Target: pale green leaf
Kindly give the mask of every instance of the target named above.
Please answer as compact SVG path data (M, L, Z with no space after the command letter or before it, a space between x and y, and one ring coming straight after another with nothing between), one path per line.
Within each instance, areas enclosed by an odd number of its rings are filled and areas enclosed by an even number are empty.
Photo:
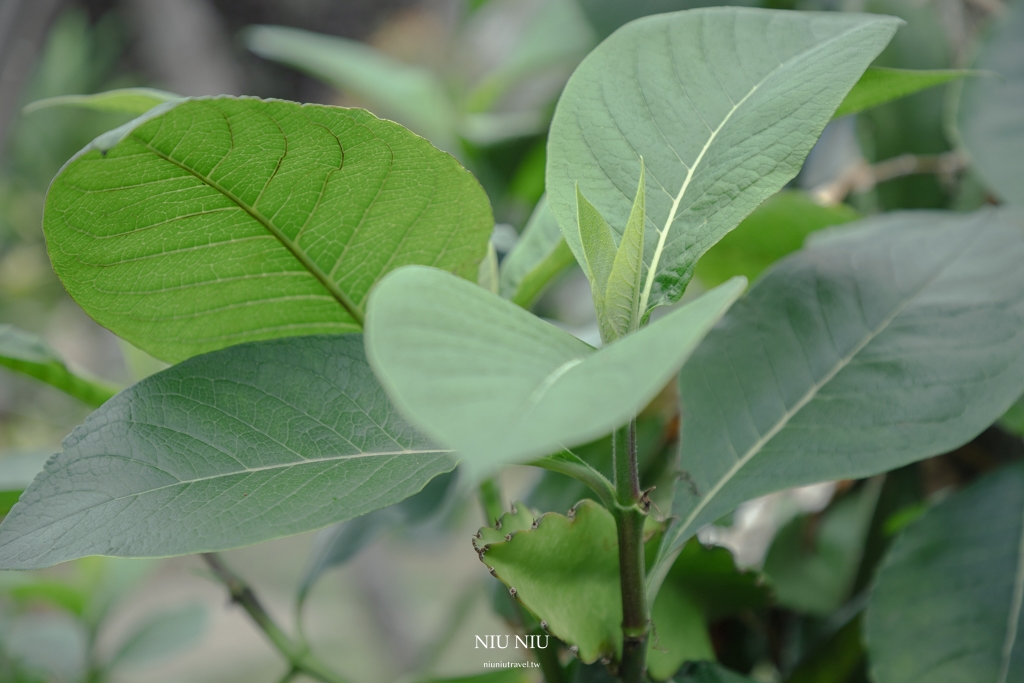
M695 274L706 286L714 286L736 275L743 275L752 281L775 261L800 248L808 235L823 228L849 222L858 218L859 214L847 205L822 206L814 202L807 193L797 190L783 190L767 200L702 256L696 267Z
M529 309L555 277L574 262L574 257L565 242L556 220L551 212L545 196L538 203L516 245L501 263L499 291L502 297L509 299L524 308Z
M48 451L34 451L19 452L15 451L0 453L0 516L6 515L18 500L21 494L30 484L35 477L41 472L52 453Z
M834 114L836 118L866 110L951 81L967 77L972 75L971 70L919 70L878 67L869 67L848 94Z
M763 201L791 180L841 101L893 35L901 21L891 17L832 12L818 13L719 7L646 17L622 27L591 53L571 77L558 104L550 130L546 177L549 201L570 247L581 262L585 259L576 226L576 187L588 197L618 235L627 223L642 155L647 172L645 274L641 311L679 300L699 257Z
M504 464L526 461L591 441L626 423L655 396L678 371L695 346L743 290L743 279L731 281L637 332L598 351L530 313L463 280L432 268L406 267L385 278L371 294L366 333L368 359L399 410L424 431L458 451L471 478Z
M599 323L605 320L604 306L608 283L611 274L617 251L617 246L610 227L602 215L583 195L577 185L576 196L577 207L576 218L578 223L577 233L584 258L581 262L590 282L595 307Z
M206 622L206 608L201 604L192 604L158 613L139 624L133 625L130 636L119 648L111 660L109 667L128 666L150 662L164 658L179 651L196 642L204 633Z
M66 95L47 98L33 102L24 108L25 114L48 108L69 106L138 115L146 112L156 106L166 102L182 98L177 94L150 88L125 88L87 95Z
M680 521L667 533L650 583L656 587L675 549L699 529L749 499L781 489L828 480L865 477L959 447L993 423L1024 389L1024 269L1024 215L1010 210L985 210L971 215L934 212L896 213L816 235L808 248L785 259L768 271L703 342L679 375L684 424L681 430L681 464L689 485L677 487L672 511Z
M261 57L288 65L356 96L382 117L392 118L447 151L456 152L458 147L455 131L459 121L457 111L439 76L426 67L403 63L378 50L358 41L282 26L252 26L243 31L243 39L250 50Z
M361 335L303 337L250 343L196 357L145 379L110 400L64 441L63 452L50 461L0 527L0 568L35 568L93 554L133 557L160 556L220 550L323 527L394 503L419 491L432 478L455 467L453 455L429 443L397 415L365 362Z
M225 97L168 103L94 142L69 162L51 184L43 224L54 268L72 297L101 324L155 357L171 361L246 341L293 335L358 331L369 289L389 270L411 262L437 266L475 280L493 224L488 201L477 181L452 158L402 127L361 110L254 99Z
M959 126L963 140L975 168L988 186L1000 199L1024 207L1024 127L1021 123L1021 113L1024 108L1024 40L1024 1L1014 0L1007 3L983 45L974 64L975 68L996 74L996 76L971 79L964 84L959 109Z
M640 324L640 300L642 284L645 220L645 180L643 162L641 158L641 171L632 209L615 256L604 294L603 319L599 319L603 340L608 343L637 330Z
M119 390L112 385L95 379L86 378L71 371L63 360L41 337L8 325L0 324L0 365L46 383L92 406L99 406L114 395Z
M865 617L865 633L873 680L883 683L915 683L926 681L989 683L1018 683L1024 679L1024 629L1020 629L1024 582L1024 469L1019 462L1000 469L945 500L909 526L895 542L879 571Z
M496 249L491 241L489 241L485 258L480 264L478 273L477 284L484 289L494 294L498 294L499 288L499 267Z

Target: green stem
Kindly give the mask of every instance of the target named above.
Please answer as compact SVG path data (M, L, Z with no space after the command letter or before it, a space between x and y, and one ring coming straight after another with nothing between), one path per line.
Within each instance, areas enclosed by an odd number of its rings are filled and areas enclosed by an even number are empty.
M322 664L303 646L293 641L275 622L262 605L249 585L239 576L226 566L216 553L203 553L202 557L217 578L225 585L233 601L245 610L275 648L285 657L291 668L287 678L293 672L298 672L323 683L348 683L348 681Z
M636 421L634 417L627 428L618 429L613 436L613 452L615 472L615 485L618 503L615 513L618 539L620 580L623 614L623 650L618 675L624 683L642 683L645 674L647 641L650 621L645 588L645 561L643 539L644 525L647 515L639 482L636 447Z
M505 510L500 489L496 481L492 477L481 482L479 486L479 493L482 506L489 526L494 526L499 519L504 514Z

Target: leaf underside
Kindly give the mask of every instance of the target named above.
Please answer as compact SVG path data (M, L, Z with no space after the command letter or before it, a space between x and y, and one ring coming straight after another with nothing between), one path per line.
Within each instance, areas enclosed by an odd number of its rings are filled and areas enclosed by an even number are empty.
M432 477L455 468L453 454L429 443L396 414L365 361L361 334L294 338L251 343L196 357L149 377L120 393L75 429L0 526L0 569L30 569L95 554L131 557L160 556L220 550L323 527L395 503L422 489Z

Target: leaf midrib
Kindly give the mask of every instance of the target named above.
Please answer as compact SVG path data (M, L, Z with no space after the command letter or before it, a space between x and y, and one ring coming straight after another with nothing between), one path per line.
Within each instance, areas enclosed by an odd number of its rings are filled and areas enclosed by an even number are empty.
M258 210L243 201L233 193L212 179L166 154L149 143L136 137L145 148L162 159L180 168L229 199L265 228L273 236L298 260L307 271L317 279L320 283L357 323L360 327L364 327L364 317L359 308L341 289L304 251Z

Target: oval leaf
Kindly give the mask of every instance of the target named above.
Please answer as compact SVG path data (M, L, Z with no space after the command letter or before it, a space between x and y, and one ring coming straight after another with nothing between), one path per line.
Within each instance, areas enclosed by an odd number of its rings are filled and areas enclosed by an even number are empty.
M38 568L87 555L160 556L220 550L318 528L395 503L421 490L432 477L455 468L453 455L427 442L395 413L364 359L362 335L306 337L251 343L197 357L149 377L120 393L75 429L0 526L0 569Z
M706 332L742 292L745 280L735 279L635 333L599 351L511 303L437 269L408 266L388 276L372 293L366 331L368 359L399 410L428 434L459 451L469 475L478 476L501 465L533 459L582 444L606 434L635 416L672 378Z
M1019 629L1024 588L1024 467L1019 463L1004 468L940 503L911 525L896 541L879 572L866 615L865 633L874 679L881 683L916 683L920 681L970 681L980 683L1015 683L1024 678L1024 629Z
M101 324L156 357L172 361L246 341L292 335L359 331L369 288L389 270L411 262L432 265L475 279L493 224L488 201L477 181L454 159L398 125L356 109L226 97L169 103L96 141L68 163L50 186L43 224L54 268L73 298Z
M828 480L865 477L956 448L993 423L1024 390L1024 269L1024 214L990 210L968 215L934 212L892 214L819 238L769 271L709 334L679 375L685 427L680 431L684 480L677 488L672 512L680 519L663 542L660 559L663 563L687 538L744 501L777 490Z
M710 8L655 16L629 23L596 48L573 74L557 106L551 128L546 178L549 200L568 243L582 264L583 252L576 226L576 184L620 236L627 224L643 157L647 173L645 269L642 311L680 299L698 258L758 205L793 178L827 122L867 66L888 43L901 20L860 14L791 12L737 8Z

